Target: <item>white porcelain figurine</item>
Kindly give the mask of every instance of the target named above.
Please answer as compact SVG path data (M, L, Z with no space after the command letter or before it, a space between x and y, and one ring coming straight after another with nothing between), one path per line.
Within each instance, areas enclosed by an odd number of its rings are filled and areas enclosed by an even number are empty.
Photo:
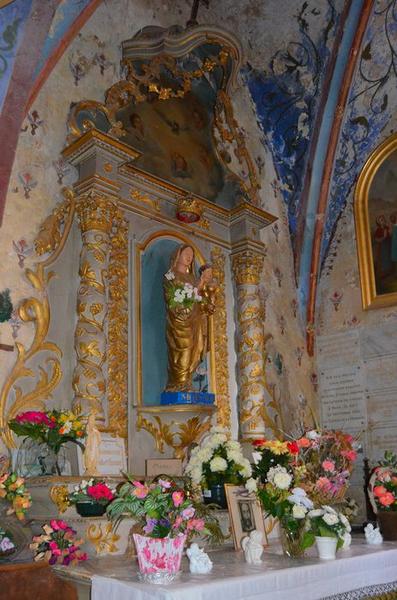
M249 564L261 564L261 558L263 551L263 534L260 530L255 530L250 533L249 537L244 537L241 543L244 551L246 562Z
M213 567L213 564L208 555L199 547L197 543L192 543L186 552L189 559L190 565L190 572L193 574L206 574L210 573Z
M366 540L368 544L373 545L377 545L382 544L383 540L382 534L380 532L379 528L372 526L374 525L370 523L364 528L365 536Z

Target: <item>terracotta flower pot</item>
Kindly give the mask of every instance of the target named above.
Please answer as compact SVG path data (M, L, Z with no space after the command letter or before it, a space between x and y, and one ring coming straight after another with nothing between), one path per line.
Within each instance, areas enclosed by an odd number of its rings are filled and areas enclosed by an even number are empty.
M181 560L186 539L186 535L178 536L174 538L153 538L137 534L133 534L135 544L137 553L140 575L141 580L148 583L161 584L167 584L174 580L180 569Z
M379 511L377 514L377 518L382 535L385 541L397 541L397 511Z

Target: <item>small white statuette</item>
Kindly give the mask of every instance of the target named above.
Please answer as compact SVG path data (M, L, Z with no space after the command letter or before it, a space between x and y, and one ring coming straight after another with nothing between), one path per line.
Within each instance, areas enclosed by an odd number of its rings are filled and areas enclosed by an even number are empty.
M263 534L260 530L255 530L250 533L249 537L244 537L241 543L244 551L246 562L249 564L261 564L261 558L263 551Z
M342 537L343 541L342 550L347 550L350 546L352 541L352 537L350 533L349 532L345 532L345 533Z
M190 565L190 572L193 574L206 574L210 573L213 567L213 564L208 555L199 547L197 543L192 543L186 552L189 559Z
M380 532L379 528L375 527L370 523L364 528L365 536L366 540L368 544L373 545L377 545L382 544L383 540L382 534Z

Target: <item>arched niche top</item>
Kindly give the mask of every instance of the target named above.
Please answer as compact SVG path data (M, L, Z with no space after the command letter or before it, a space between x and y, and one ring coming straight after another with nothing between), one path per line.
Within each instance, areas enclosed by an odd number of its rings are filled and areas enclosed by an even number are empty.
M86 100L72 106L68 122L70 143L90 129L95 129L118 139L141 154L134 163L136 167L229 210L243 202L259 205L259 185L255 165L246 147L244 132L235 119L230 93L241 62L241 47L233 35L219 28L198 26L188 29L147 27L122 44L122 66L123 78L106 91L104 103Z
M397 134L393 134L374 150L366 161L357 183L354 202L354 208L359 266L363 309L381 308L397 304L397 147Z

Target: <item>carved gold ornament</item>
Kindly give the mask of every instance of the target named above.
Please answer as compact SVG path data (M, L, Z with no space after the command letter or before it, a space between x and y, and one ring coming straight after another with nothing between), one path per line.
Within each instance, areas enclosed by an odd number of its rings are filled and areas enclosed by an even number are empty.
M249 284L258 285L260 281L260 276L263 270L264 256L251 250L245 250L232 256L232 268L235 280L238 285Z
M218 247L213 247L211 254L211 259L214 277L218 283L218 291L216 297L216 318L212 320L214 329L215 365L216 390L217 422L227 429L230 427L230 402L229 385L227 323L225 288L225 253Z
M17 356L16 361L0 392L0 425L1 437L8 448L15 447L14 439L8 427L8 421L24 410L36 408L44 408L44 402L52 393L62 378L62 373L60 361L61 351L56 344L47 340L50 321L50 307L47 288L49 282L54 275L53 271L46 272L46 268L54 262L62 250L68 236L73 220L75 205L73 193L65 188L63 202L55 211L58 216L44 227L44 223L40 230L36 247L44 252L53 251L46 260L36 263L34 270L26 269L25 274L38 296L33 296L23 300L18 310L20 318L26 323L32 323L34 327L34 335L32 343L27 350L22 343L16 342ZM49 239L47 234L50 230L56 232L54 243ZM33 378L33 389L29 387L28 382L29 378ZM59 229L62 225L63 230L59 238Z
M160 205L158 200L150 197L146 194L138 190L131 190L130 195L133 200L139 203L145 204L151 209L156 212L160 212Z
M120 538L119 534L114 533L112 523L107 523L103 526L103 530L101 524L92 523L88 527L86 533L87 538L95 548L97 555L105 555L119 551L116 543Z
M66 511L69 506L69 493L67 485L55 485L51 487L49 492L50 498L55 505L56 505L59 512L61 514Z
M158 415L153 416L154 423L150 421L140 413L137 420L137 431L144 429L152 435L155 441L156 450L161 453L164 453L164 444L174 449L174 457L183 459L186 455L186 450L194 443L198 443L204 434L209 431L211 424L211 420L209 416L202 421L199 416L192 417L184 423L175 423L172 421L169 423L164 423Z
M110 254L108 271L109 285L108 314L108 388L107 392L108 398L108 430L124 438L128 438L128 300L128 225L124 217L123 211L118 210L115 221L115 230L110 239Z

